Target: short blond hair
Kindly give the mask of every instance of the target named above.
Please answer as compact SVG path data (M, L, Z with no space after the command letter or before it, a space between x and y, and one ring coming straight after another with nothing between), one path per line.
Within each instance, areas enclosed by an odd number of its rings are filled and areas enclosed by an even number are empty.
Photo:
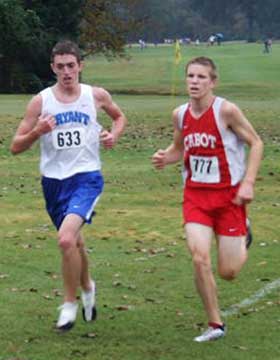
M212 80L214 80L218 78L218 75L217 68L213 60L207 57L202 56L200 57L196 57L192 59L186 64L185 70L186 76L190 65L197 64L211 68L210 69L210 76Z

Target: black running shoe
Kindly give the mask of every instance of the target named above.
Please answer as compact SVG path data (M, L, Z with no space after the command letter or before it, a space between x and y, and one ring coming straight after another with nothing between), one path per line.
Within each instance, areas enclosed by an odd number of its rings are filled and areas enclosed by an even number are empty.
M246 248L249 249L249 247L250 247L253 240L253 237L251 228L249 219L247 219L246 222L247 228L246 243Z

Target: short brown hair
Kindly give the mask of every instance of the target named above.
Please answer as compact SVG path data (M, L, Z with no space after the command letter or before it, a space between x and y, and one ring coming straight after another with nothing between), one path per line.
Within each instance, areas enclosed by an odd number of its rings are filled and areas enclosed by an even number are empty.
M79 48L77 44L74 42L70 40L63 40L56 43L56 44L53 48L51 54L51 62L53 63L56 55L61 55L70 54L76 57L78 63L80 63L82 59L81 53Z
M185 69L185 73L187 74L189 66L193 64L198 64L204 66L206 66L210 68L210 75L213 81L214 80L218 78L217 68L213 60L207 57L201 56L202 57L197 57L190 60L186 65Z

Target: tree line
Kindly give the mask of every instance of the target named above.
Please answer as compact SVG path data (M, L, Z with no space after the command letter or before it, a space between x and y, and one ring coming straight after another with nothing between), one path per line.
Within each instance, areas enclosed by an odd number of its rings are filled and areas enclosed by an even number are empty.
M140 11L147 21L145 28L140 31L141 37L147 40L151 40L160 41L164 38L176 38L185 36L193 39L198 38L202 40L207 40L210 34L223 33L226 40L247 40L251 42L267 37L280 37L279 19L280 17L280 4L279 0L205 0L163 0L147 0Z
M0 0L0 92L36 92L53 81L52 74L49 67L49 57L50 51L55 42L64 38L69 38L79 43L83 50L85 56L94 53L103 53L107 56L124 55L124 47L126 43L141 40L160 43L166 38L180 38L187 37L193 39L207 40L210 34L217 33L223 33L225 40L239 40L256 41L266 37L280 38L279 20L280 16L280 4L279 0L205 0L70 0L61 3L55 0Z

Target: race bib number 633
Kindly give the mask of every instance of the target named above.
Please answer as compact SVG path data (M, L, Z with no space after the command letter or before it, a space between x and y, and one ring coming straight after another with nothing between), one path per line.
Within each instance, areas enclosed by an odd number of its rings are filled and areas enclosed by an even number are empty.
M76 148L81 147L85 145L85 129L83 128L76 128L72 129L57 129L53 130L52 134L52 138L54 147L58 150Z

